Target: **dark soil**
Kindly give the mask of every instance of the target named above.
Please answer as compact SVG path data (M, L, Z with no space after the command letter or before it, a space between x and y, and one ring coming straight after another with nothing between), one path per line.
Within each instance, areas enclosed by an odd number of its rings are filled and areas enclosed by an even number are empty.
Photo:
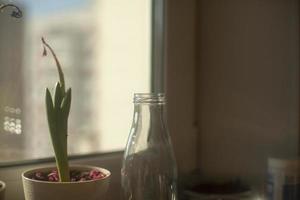
M97 180L105 178L106 176L105 174L98 170L85 171L71 170L70 172L71 182L79 182L93 180ZM44 172L37 172L28 178L30 178L34 180L44 181L51 182L59 182L59 176L57 170L52 170L54 171Z

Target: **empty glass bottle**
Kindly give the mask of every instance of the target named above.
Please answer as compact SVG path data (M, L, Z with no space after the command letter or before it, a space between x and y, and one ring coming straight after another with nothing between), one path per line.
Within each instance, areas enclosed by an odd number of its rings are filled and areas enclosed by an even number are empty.
M165 98L164 94L134 94L134 113L132 125L125 152L123 160L123 164L121 172L122 178L122 182L123 200L176 200L176 189L177 169L171 142L167 127L166 126L164 117L165 103Z

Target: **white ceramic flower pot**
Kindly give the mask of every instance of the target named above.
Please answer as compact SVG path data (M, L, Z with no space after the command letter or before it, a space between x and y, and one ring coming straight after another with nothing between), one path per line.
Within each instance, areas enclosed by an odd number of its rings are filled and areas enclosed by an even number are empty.
M45 172L50 171L54 169L54 167L40 168L27 171L22 174L23 185L25 197L25 200L86 200L95 200L104 199L104 197L109 185L110 173L108 170L102 168L87 166L71 166L70 169L75 169L80 171L96 169L107 175L102 179L98 180L94 180L81 182L49 182L41 181L30 179L29 177L36 172Z
M0 181L0 200L5 200L5 192L6 186L4 182Z

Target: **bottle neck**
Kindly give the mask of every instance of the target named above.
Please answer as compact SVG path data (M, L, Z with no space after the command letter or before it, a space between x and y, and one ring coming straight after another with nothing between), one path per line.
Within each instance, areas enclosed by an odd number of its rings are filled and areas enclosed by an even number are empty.
M149 129L155 125L156 126L160 125L160 126L164 125L164 115L165 105L163 104L151 104L145 103L147 104L141 103L137 103L139 104L135 104L134 109L134 120L137 124L140 127L145 128L149 127Z
M156 94L154 93L138 93L134 95L134 120L144 127L147 125L149 127L152 125L163 125L164 121L165 96L161 93Z
M165 99L163 94L135 94L134 103L134 115L132 127L132 131L139 142L146 145L143 146L152 145L156 142L153 141L164 140L167 138L166 134L167 130L166 128L164 116L165 108Z
M131 142L135 143L133 152L141 152L147 149L164 149L166 145L171 145L170 139L167 128L165 120L165 103L164 96L156 96L150 98L142 99L135 96L134 105L134 112L133 121L130 134Z
M142 104L135 104L134 111L134 118L131 130L135 139L138 144L136 148L141 151L146 148L152 148L162 143L157 141L168 141L167 131L164 118L164 104L146 104L140 103Z

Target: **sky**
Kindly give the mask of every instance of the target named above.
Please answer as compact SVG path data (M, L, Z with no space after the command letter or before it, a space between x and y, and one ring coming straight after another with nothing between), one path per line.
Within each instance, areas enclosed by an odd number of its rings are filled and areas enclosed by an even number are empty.
M85 6L92 0L10 0L9 2L13 3L22 4L29 10L30 10L30 15L36 16L52 14L56 12L61 12L65 10L74 9L79 8L83 6Z

